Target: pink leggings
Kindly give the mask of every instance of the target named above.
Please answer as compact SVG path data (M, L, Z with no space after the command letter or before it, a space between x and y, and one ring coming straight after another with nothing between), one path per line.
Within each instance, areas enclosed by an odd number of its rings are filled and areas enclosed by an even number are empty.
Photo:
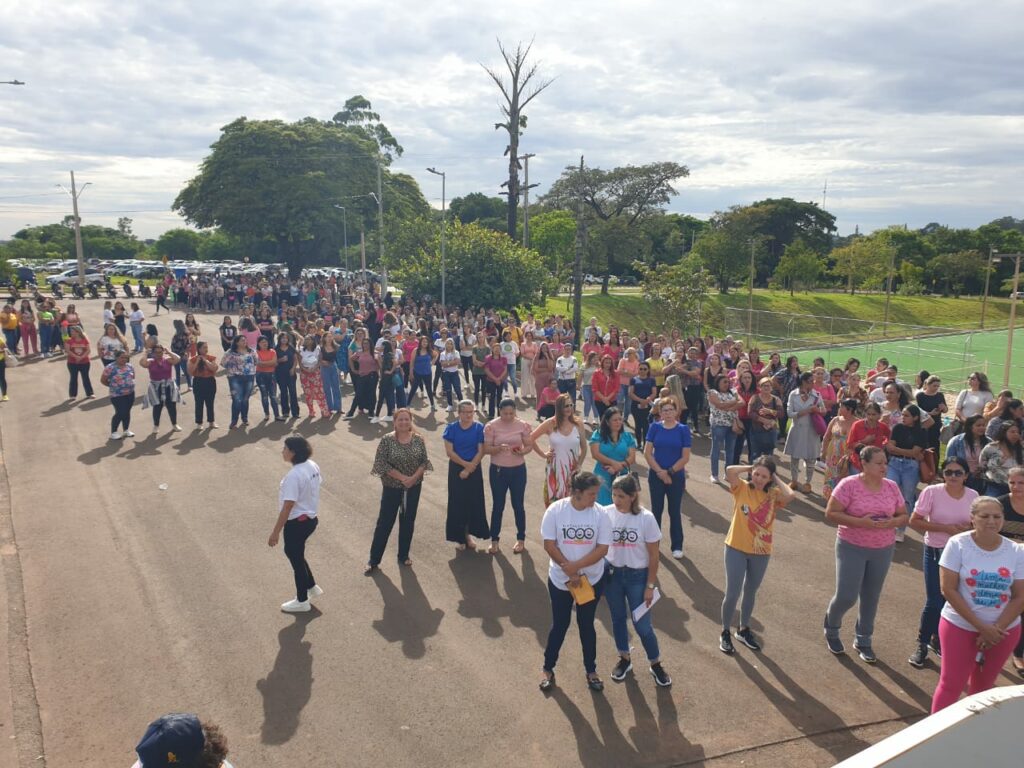
M33 354L38 354L38 339L36 326L33 324L20 323L20 332L22 343L22 354L26 356L29 352L29 346L31 342L31 350Z
M978 632L963 630L942 617L939 624L939 635L942 652L940 679L933 697L931 712L935 713L956 702L967 685L969 694L974 694L994 687L995 681L1021 635L1021 624L1012 628L999 644L984 652L984 663L979 665L974 662L978 651L977 644Z

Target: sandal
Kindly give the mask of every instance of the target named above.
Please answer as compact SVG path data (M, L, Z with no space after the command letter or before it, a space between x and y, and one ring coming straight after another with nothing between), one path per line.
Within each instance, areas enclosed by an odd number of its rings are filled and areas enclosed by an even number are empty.
M412 560L408 558L401 562L401 565L408 567L410 567L414 564Z
M539 687L542 692L547 692L555 687L555 672L544 670L546 677L540 682Z
M595 674L587 675L587 686L593 691L599 692L603 691L604 687L603 681Z
M379 566L375 564L367 564L367 565L362 573L367 576L371 575L377 571L379 571Z
M525 551L525 542L521 540L517 541L512 550L513 554L520 554Z
M467 538L464 547L469 550L474 551L478 548L475 540L471 536L467 536Z

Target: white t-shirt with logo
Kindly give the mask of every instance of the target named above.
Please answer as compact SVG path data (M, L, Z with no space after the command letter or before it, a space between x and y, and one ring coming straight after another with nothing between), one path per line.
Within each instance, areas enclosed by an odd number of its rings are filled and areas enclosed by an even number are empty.
M661 541L662 533L652 512L642 508L639 514L621 513L614 504L601 507L609 519L612 529L612 538L608 553L605 558L612 566L639 569L648 567L650 559L646 544Z
M968 531L950 537L944 548L939 563L941 567L959 574L958 592L978 619L990 625L996 621L1011 598L1011 589L1014 581L1024 579L1024 549L1008 539L1003 538L999 547L991 552L982 549L974 542L972 532ZM947 602L941 612L941 617L960 628L973 633L978 631ZM1011 629L1021 621L1016 616L1006 629Z
M573 505L569 497L552 503L544 514L541 525L542 539L555 541L562 554L571 561L576 561L590 553L599 545L610 545L612 536L611 520L600 505L594 505L578 511ZM568 577L559 565L552 559L549 563L549 579L558 589L567 590ZM581 574L586 575L591 584L597 584L604 572L604 561L600 561L581 570Z
M562 356L557 359L555 365L557 376L559 380L568 381L574 381L576 377L579 367L578 362L574 356Z
M280 483L279 496L279 509L287 501L295 502L287 519L292 520L304 515L312 518L317 516L321 481L321 475L318 465L310 459L299 464L294 465Z
M500 344L500 352L505 359L508 365L515 365L520 350L517 343L513 341L502 341Z

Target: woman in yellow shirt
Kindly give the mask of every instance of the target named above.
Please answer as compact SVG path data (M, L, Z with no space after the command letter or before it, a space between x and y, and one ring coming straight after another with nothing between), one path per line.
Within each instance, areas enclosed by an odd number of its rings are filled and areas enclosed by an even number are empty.
M0 312L0 328L2 328L5 339L7 349L12 355L16 355L19 339L18 327L19 325L18 314L13 304L7 303Z
M751 630L749 624L757 592L766 571L772 550L772 533L777 511L787 505L795 494L777 477L775 461L770 457L761 455L751 466L734 465L726 467L726 478L734 498L733 518L725 541L726 588L721 610L722 630L719 648L724 654L734 653L730 627L741 590L743 597L736 637L745 645L755 651L761 650L761 646ZM750 472L750 481L741 478Z

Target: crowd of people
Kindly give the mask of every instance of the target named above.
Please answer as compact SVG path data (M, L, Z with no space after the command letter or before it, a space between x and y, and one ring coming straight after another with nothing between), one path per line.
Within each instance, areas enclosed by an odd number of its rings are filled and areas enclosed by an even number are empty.
M776 513L797 497L820 495L827 519L837 526L835 595L822 609L825 643L832 653L846 653L840 632L845 615L857 606L854 648L863 661L874 664L873 624L893 552L908 526L924 535L924 605L909 664L923 666L929 654L941 655L943 672L932 709L949 705L963 690L990 687L1008 657L1024 676L1019 620L1024 601L1024 508L1023 403L1008 391L993 393L984 372L973 372L962 391L947 397L939 377L919 370L905 382L895 364L883 358L866 371L854 357L834 366L746 347L741 340L600 326L595 317L579 330L565 317L450 308L372 292L334 279L237 281L166 278L156 290L158 305L186 310L166 345L138 305L107 304L96 344L90 342L75 306L5 306L0 316L5 338L2 356L66 355L70 398L94 396L89 371L94 350L113 409L110 440L129 439L138 365L149 375L141 390L156 432L164 411L178 432L178 405L193 397L195 429L217 429L217 379L227 380L231 430L250 426L249 401L258 394L263 420L297 420L304 402L308 419L363 419L382 428L371 472L382 481L380 509L364 572L378 572L397 521L399 566L410 567L420 489L434 464L416 423L444 408L443 444L448 461L446 538L458 549L500 553L506 501L513 507L516 555L527 547L527 498L533 493L546 510L539 529L550 564L547 581L553 620L544 655L542 690L555 686L555 665L575 606L588 686L599 691L594 614L602 597L610 604L618 660L610 676L619 681L631 670L627 610L657 685L669 685L649 610L658 597L657 556L666 514L671 556L683 559L687 468L697 437L710 459L709 483L726 487L733 496L732 521L724 543L726 582L719 650L735 654L734 639L756 652L762 644L750 628L756 595L768 568ZM320 475L307 440L292 436L282 451L293 467L281 487L281 505L269 544L283 536L297 592L281 609L303 613L322 592L305 557L306 542L316 529ZM525 458L533 452L545 460L540 489L530 492ZM812 487L818 469L823 473L819 493ZM650 504L642 507L643 475Z

